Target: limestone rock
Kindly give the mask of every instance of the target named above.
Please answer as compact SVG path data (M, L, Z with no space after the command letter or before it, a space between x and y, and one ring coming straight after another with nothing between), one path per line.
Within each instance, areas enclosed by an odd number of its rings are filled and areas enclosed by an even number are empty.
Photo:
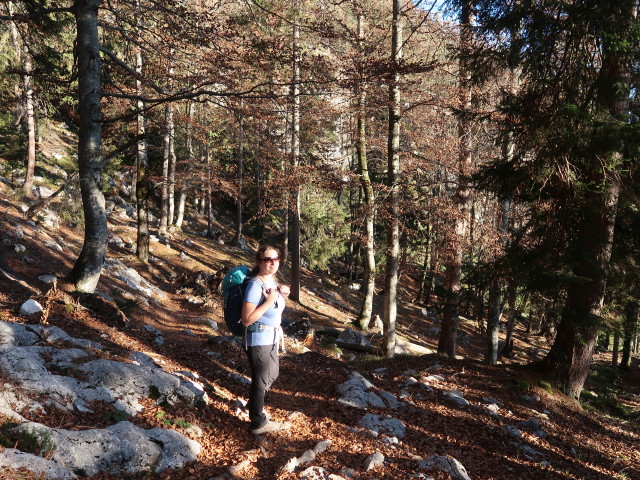
M433 455L419 462L419 468L430 470L439 470L445 472L454 480L470 480L465 468L458 460L450 456L443 456Z
M20 315L26 316L31 315L42 312L43 308L41 304L33 299L29 299L21 305L20 310Z
M404 437L406 430L405 424L400 420L386 416L367 413L358 421L358 425L377 434L384 433L400 438Z

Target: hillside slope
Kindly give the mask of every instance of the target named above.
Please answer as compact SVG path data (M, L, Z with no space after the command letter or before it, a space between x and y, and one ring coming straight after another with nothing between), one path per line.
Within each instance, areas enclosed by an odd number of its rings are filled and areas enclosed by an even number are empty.
M71 335L107 345L107 349L95 355L129 361L132 350L148 355L167 372L192 372L205 386L209 399L206 405L188 408L159 405L149 398L142 413L127 419L143 429L158 427L178 430L203 446L198 460L179 470L132 475L99 474L94 479L136 478L161 479L201 478L296 479L309 467L318 467L338 478L375 479L423 478L446 479L450 475L437 468L439 457L452 457L463 465L471 479L583 479L640 478L639 423L587 412L555 390L544 389L542 380L516 363L491 367L479 363L483 341L472 322L465 322L460 360L450 360L431 354L383 359L335 348L332 337L303 331L287 338L288 353L281 358L281 374L267 398L267 408L274 419L290 422L288 430L258 438L249 433L245 415L236 399L246 399L248 364L236 342L226 340L220 313L219 281L230 265L251 263L251 254L201 236L203 224L194 216L183 232L172 234L161 242L152 242L152 263L142 266L131 252L136 225L123 208L114 207L110 216L110 259L132 267L163 295L137 293L108 267L98 288L104 295L78 297L63 279L81 248L82 231L41 217L37 222L28 222L8 190L0 198L0 227L3 233L0 282L0 321L56 326ZM305 272L301 305L288 304L287 318L319 327L344 328L357 308L358 295L344 281ZM93 413L55 411L21 413L30 420L58 428L82 430L107 427L121 420L110 406L94 404ZM412 285L404 281L399 316L399 330L404 337L426 348L435 348L438 318L422 316L420 307L410 303ZM542 338L527 337L520 330L516 346L521 362L537 356L545 346ZM18 314L19 306L30 297L45 306L43 313L25 317ZM357 394L370 400L368 407L352 407L347 387L338 388L349 381ZM4 469L0 478L39 478L32 474ZM59 279L55 291L38 277L55 274ZM311 450L298 467L291 460ZM225 225L221 224L222 239L231 240ZM305 478L328 478L316 470ZM6 448L16 439L0 436ZM370 456L377 453L382 461L379 465ZM362 382L353 372L361 374L369 382Z

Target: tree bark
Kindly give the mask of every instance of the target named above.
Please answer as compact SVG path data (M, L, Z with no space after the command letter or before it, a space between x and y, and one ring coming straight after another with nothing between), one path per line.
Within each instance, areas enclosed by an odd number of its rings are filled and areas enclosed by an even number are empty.
M501 297L504 281L500 278L496 278L492 282L489 288L488 315L487 316L487 348L485 360L488 364L493 365L497 364L499 348L499 331L502 306ZM502 245L506 249L508 245L508 237L509 219L510 201L505 199L502 203L500 217L498 223L498 230Z
M136 255L142 262L147 263L149 259L149 180L147 179L148 157L148 151L146 133L146 105L140 98L143 98L144 93L141 78L143 74L144 61L141 47L136 47L136 72L138 76L136 83L137 94L139 98L137 102L137 135L139 138L137 145L137 181L136 188L137 210L137 242ZM140 1L136 0L137 22L139 27L143 26L140 10Z
M499 337L500 303L500 299L501 289L497 281L493 281L489 289L488 308L486 336L486 341L485 362L490 365L496 365L498 357Z
M445 262L445 302L443 312L443 318L437 351L452 358L456 356L456 347L459 318L459 307L461 292L461 274L465 235L468 229L469 219L471 191L466 179L471 163L471 153L470 124L464 113L470 109L471 103L471 91L467 60L464 54L460 57L459 71L460 83L459 87L460 105L462 114L458 120L459 151L458 158L458 186L454 199L454 203L457 210L453 228L446 236L445 241L447 248ZM460 27L460 47L463 53L470 48L472 37L471 23L472 19L470 2L466 1L462 4Z
M620 368L624 370L629 370L631 367L631 363L632 343L634 338L637 334L638 328L638 315L639 307L638 302L634 300L630 300L627 304L625 310L625 314L623 322L623 347L622 358L620 364Z
M506 357L512 357L514 348L513 335L515 327L517 311L516 308L516 301L517 289L515 284L511 283L507 289L507 308L506 312L507 318L507 327L504 344L500 354ZM526 299L523 303L526 303Z
M291 196L290 208L291 230L290 250L291 262L291 289L290 298L296 302L300 301L301 262L300 241L300 186L296 179ZM300 162L300 27L296 22L293 32L293 67L292 90L292 150L291 163L295 174L297 174L297 168Z
M384 332L383 347L385 355L389 358L395 357L396 337L397 293L399 262L400 235L399 216L399 190L398 181L400 173L400 141L401 101L399 64L402 57L402 31L401 0L393 0L391 60L393 71L389 87L389 114L387 182L389 190L389 210L387 218L387 243L384 305Z
M25 114L24 111L25 110L23 98L21 91L21 85L20 80L16 79L14 86L15 100L15 123L16 127L21 126ZM24 50L20 41L18 29L15 21L9 22L10 32L15 53L17 58L21 59L23 51ZM7 4L7 13L12 18L15 12L13 2L9 1Z
M365 236L366 240L365 249L365 274L363 284L363 297L359 314L357 320L357 324L361 330L368 330L372 315L375 290L375 279L376 269L374 235L375 201L373 188L369 173L366 150L366 100L367 86L364 78L359 78L357 86L357 135L356 146L358 161L360 181L364 197L365 221ZM358 15L358 40L361 52L364 38L364 24L363 15Z
M165 106L165 129L163 155L162 177L161 204L159 231L159 235L166 235L168 227L170 222L169 207L170 194L169 190L171 165L172 161L171 157L173 152L174 133L173 106L171 102L167 102ZM173 65L170 58L168 69L168 78L169 90L173 89ZM174 55L172 49L170 55Z
M240 103L240 107L238 111L238 127L236 152L237 174L237 190L236 211L235 234L233 242L238 246L242 237L243 217L243 206L242 208L243 196L242 192L243 186L244 162L244 104L241 98Z
M32 190L36 161L36 123L34 93L32 82L32 72L33 68L32 59L28 43L25 41L24 46L23 60L24 76L23 83L28 135L25 177L23 189L27 196L32 196Z
M32 81L33 64L33 60L30 48L30 36L28 30L20 37L16 23L12 21L10 24L10 31L14 48L17 56L21 63L21 67L23 72L22 83L22 95L20 95L20 86L18 81L15 86L16 100L16 125L20 125L24 117L26 117L27 130L27 149L25 161L25 173L23 185L23 192L28 198L33 195L32 190L35 171L36 157L36 122L34 93ZM7 2L7 9L10 16L15 15L13 2Z
M98 34L97 16L100 0L76 0L74 6L77 34L78 90L79 108L78 155L79 177L85 222L84 243L80 254L68 276L69 281L74 282L79 292L93 293L99 281L107 249L108 235L104 196L102 190L101 133L101 112L100 108L101 92L100 78L101 66L99 51L100 46Z
M180 185L178 203L175 224L176 228L182 228L185 213L186 201L189 185L189 173L193 170L195 162L194 160L195 156L193 144L193 128L195 113L195 106L194 102L189 102L188 109L188 125L186 139L187 161L186 172L182 177Z
M210 153L209 146L207 143L204 147L205 151L205 157L204 159L206 164L207 172L205 190L206 211L207 217L207 237L214 237L213 226L213 222L214 220L212 206L212 173L211 158Z
M618 173L611 166L619 165L623 156L624 146L620 137L619 144L609 145L609 151L585 159L584 172L586 181L599 187L586 192L581 220L574 230L575 239L571 249L574 258L572 270L576 277L588 280L583 282L575 282L569 286L567 297L554 344L541 364L571 397L578 398L588 374L596 338L602 322L600 316L608 273L620 185ZM605 37L602 51L603 58L600 72L598 98L601 107L616 121L625 122L628 115L629 68L617 45L610 45ZM618 27L620 33L629 31L631 22L637 16L637 2L633 0L610 3L610 24Z
M427 287L431 273L430 269L431 259L432 227L430 223L428 223L426 229L424 251L424 258L419 290L415 300L419 305L421 302L427 305L430 299L426 297Z
M614 369L618 368L619 353L620 347L620 331L617 327L614 333L614 337L612 355L612 360L611 364Z

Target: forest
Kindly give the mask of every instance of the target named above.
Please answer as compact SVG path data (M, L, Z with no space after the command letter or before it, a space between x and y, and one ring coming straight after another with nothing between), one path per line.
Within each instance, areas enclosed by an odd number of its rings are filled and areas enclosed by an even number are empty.
M294 0L207 0L162 2L155 0L2 0L0 7L0 175L14 187L32 215L55 202L63 219L82 228L82 247L66 277L78 292L92 294L101 282L109 241L107 197L120 196L135 209L136 229L135 255L142 264L150 262L150 241L184 230L190 211L206 218L206 237L213 242L222 236L215 220L230 219L231 245L247 250L248 239L280 246L288 268L292 301L300 300L302 272L339 279L357 288L358 308L351 325L365 332L373 327L376 312L382 321L382 350L387 358L395 357L399 303L411 300L442 317L436 352L455 360L462 316L476 319L484 341L484 363L494 365L513 354L512 334L518 323L531 332L541 332L552 343L545 356L532 365L570 398L580 399L596 350L613 350L613 367L628 371L639 351L640 265L639 133L640 26L637 1L473 0ZM62 134L72 138L53 170L42 152L47 141ZM415 298L405 299L398 292L407 282L415 286ZM375 296L384 300L377 313Z

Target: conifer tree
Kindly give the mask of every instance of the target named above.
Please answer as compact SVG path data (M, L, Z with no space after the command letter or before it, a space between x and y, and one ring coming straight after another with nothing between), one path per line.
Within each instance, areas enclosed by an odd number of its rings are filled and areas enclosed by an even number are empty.
M588 372L597 333L602 322L601 316L608 274L621 175L631 160L626 153L635 150L634 118L629 115L629 99L635 96L635 80L632 75L637 49L637 2L633 0L593 2L477 2L478 30L486 34L488 40L473 58L486 71L476 70L478 78L487 76L487 69L519 67L522 71L521 88L517 93L505 92L502 106L504 131L512 132L516 153L511 161L497 162L486 170L495 191L506 197L536 206L529 211L527 243L517 248L536 249L542 254L535 260L540 264L549 258L559 288L555 297L564 303L552 348L540 365L574 398L579 396ZM521 36L513 37L509 32L521 26Z

